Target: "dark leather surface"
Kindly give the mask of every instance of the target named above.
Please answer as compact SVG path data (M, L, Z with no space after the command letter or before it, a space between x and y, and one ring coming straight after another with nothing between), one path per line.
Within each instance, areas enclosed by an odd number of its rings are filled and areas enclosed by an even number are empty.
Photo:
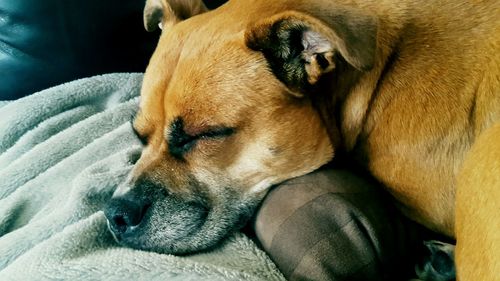
M0 0L0 100L10 100L19 98L49 87L79 78L113 72L143 72L156 45L160 31L152 34L146 32L143 27L142 14L145 0ZM205 4L212 10L228 0L204 0Z
M203 0L204 4L210 9L214 9L218 7L228 1L229 0Z
M150 56L154 49L159 33L149 34L143 29L142 18L144 0L0 0L0 100L15 99L60 83L84 77L111 72L123 72L144 71Z

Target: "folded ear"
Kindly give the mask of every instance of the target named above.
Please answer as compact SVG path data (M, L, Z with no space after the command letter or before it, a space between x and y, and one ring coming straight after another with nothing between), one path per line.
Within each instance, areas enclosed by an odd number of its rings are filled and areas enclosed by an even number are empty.
M313 85L325 74L334 70L339 54L348 64L361 71L372 69L375 59L377 24L376 18L354 12L343 12L329 18L327 23L306 14L294 11L288 11L263 20L248 27L245 36L247 46L252 49L263 52L271 68L277 77L289 87L295 94L300 95L308 85Z
M157 27L162 28L173 25L178 22L201 13L208 11L202 0L146 0L146 4L144 10L143 17L145 29L150 32L156 30Z

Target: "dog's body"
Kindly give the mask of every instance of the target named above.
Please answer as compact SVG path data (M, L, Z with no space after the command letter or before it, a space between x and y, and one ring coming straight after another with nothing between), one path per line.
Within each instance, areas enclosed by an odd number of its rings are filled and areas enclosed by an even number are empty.
M471 275L461 275L461 266L475 272L469 265L476 244L500 246L500 235L493 232L483 240L455 232L455 221L460 227L472 218L455 217L455 196L458 176L467 153L484 131L500 121L500 2L496 0L472 1L372 1L326 0L304 1L233 0L218 9L183 21L164 31L145 75L140 112L134 124L139 135L146 137L148 145L126 185L117 192L122 195L146 185L159 186L192 203L203 193L203 203L218 211L210 212L206 220L214 224L222 212L237 212L239 218L252 210L271 185L309 172L328 162L341 149L364 167L394 195L406 215L432 229L451 237L458 236L458 253L468 253L471 257L459 257L458 276L466 281ZM481 182L469 181L465 188L475 190L469 195L493 203L473 205L484 223L499 224L500 184L498 178L500 159L489 160L493 168L473 172L476 177L490 179L495 188L486 188ZM225 216L222 220L228 224L220 228L214 226L202 236L192 236L194 246L154 245L146 248L183 252L214 245L200 242L210 236L214 242L235 225L237 218ZM473 264L492 276L500 277L500 252L490 255L489 265ZM476 151L500 148L497 125L496 140L483 140ZM163 14L153 20L167 22L175 15L165 12L166 1L156 5L163 8ZM468 156L469 166L480 165L484 158ZM218 205L239 205L238 209L218 208ZM211 224L195 225L192 232Z
M460 172L458 179L456 206L456 226L457 252L456 256L460 280L498 280L500 276L500 232L500 221L498 214L500 206L500 125L498 123L493 127L489 128L478 138L468 154Z

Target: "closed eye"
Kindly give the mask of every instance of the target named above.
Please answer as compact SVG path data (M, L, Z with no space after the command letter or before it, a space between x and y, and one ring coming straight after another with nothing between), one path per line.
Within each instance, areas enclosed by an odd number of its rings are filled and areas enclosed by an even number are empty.
M214 128L202 133L196 136L199 138L211 138L226 137L231 135L234 133L234 129L232 128L227 127L224 127L220 128Z
M233 128L225 127L216 127L208 129L201 133L195 135L191 135L187 134L184 130L182 119L178 119L172 123L170 134L168 138L168 146L170 154L178 159L182 159L184 155L194 147L199 140L206 139L213 139L227 137L233 134L235 130Z

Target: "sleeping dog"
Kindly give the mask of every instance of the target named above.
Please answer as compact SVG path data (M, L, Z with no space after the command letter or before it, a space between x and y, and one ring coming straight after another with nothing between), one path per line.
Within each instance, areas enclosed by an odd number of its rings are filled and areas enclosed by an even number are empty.
M116 191L105 212L115 238L124 245L153 251L181 254L209 248L247 220L272 185L310 172L330 161L342 151L384 185L397 201L404 214L432 230L457 239L457 265L460 280L497 280L500 275L500 65L500 2L496 0L456 0L430 1L318 0L310 1L288 0L233 0L213 11L208 11L200 1L148 0L145 12L145 28L163 27L163 31L144 77L139 111L133 123L134 130L146 147L128 178Z

